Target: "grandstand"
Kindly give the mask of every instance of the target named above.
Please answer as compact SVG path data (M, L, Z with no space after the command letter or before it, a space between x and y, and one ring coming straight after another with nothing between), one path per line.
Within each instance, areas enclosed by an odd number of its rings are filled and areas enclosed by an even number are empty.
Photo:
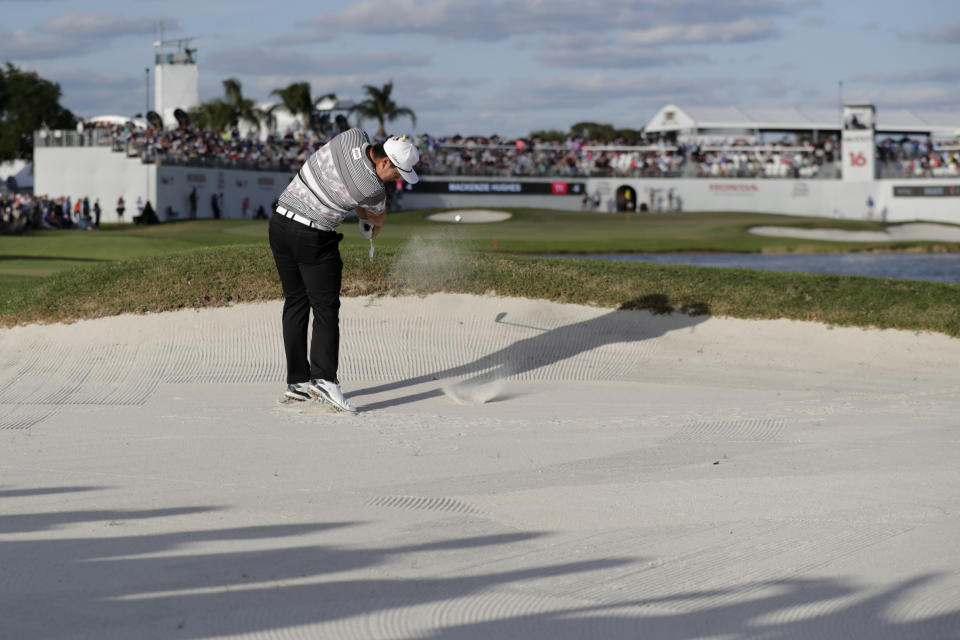
M402 186L404 207L521 206L611 211L736 210L852 218L922 219L960 222L956 198L960 196L960 148L951 119L900 111L876 117L872 105L847 105L877 129L843 129L823 115L799 110L693 109L664 108L650 121L644 139L605 144L574 138L563 141L520 139L413 136L421 149L421 184ZM126 202L151 201L162 220L186 217L191 194L195 191L199 217L212 216L212 199L218 199L225 218L264 208L266 212L298 166L337 131L201 131L182 126L162 130L137 122L106 118L82 132L40 131L35 136L35 193L48 195L99 198L107 204L104 221L116 220L112 205L121 195Z

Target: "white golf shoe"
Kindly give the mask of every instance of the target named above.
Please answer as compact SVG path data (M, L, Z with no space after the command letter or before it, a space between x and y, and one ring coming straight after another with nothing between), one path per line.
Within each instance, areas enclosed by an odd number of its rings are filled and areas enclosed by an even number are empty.
M330 381L319 379L313 379L309 384L308 389L311 395L322 401L324 401L341 411L351 413L356 413L357 409L350 405L344 396L340 386L339 381Z
M284 394L284 398L288 400L301 402L311 400L312 396L309 390L309 382L302 382L304 383L288 384L287 389Z

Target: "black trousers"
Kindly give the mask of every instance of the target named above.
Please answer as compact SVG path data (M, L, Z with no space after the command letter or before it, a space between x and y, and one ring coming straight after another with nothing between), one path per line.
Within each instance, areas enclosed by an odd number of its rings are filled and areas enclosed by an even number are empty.
M314 229L275 213L269 222L269 239L285 297L282 320L284 346L287 365L287 384L295 384L314 379L337 380L339 348L339 313L343 263L338 249L343 234ZM307 336L309 313L312 308L314 316L308 362L307 353Z

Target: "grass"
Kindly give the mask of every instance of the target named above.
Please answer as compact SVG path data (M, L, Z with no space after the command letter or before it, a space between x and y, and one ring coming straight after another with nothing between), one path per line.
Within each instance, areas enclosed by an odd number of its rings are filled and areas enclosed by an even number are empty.
M412 236L436 229L470 250L492 251L495 236L500 253L613 253L691 251L773 252L843 252L915 248L960 251L960 244L915 242L846 243L763 237L746 233L747 228L760 225L781 225L859 230L882 230L882 223L742 213L609 214L533 209L512 209L513 218L503 223L454 225L427 220L432 209L391 214L383 236L378 239L378 246L397 248L407 243ZM0 236L0 278L41 277L81 265L79 261L120 259L156 255L202 247L263 244L266 240L266 220L202 220L170 223L155 226L107 225L100 232L56 231L32 232L22 236ZM366 244L349 224L345 226L345 246Z
M591 212L532 209L509 209L514 217L505 223L472 225L468 224L454 225L429 221L427 217L436 210L409 212L391 218L385 241L403 244L408 239L410 230L421 233L425 226L444 229L446 233L473 250L492 251L494 236L500 252L531 254L621 253L697 251L817 253L911 249L960 251L960 243L886 242L866 243L818 241L787 238L769 238L746 233L750 227L765 225L810 227L876 231L885 228L880 222L873 222L730 212L650 214L603 214Z
M72 230L35 231L19 236L0 236L0 282L46 276L78 267L93 261L110 261L163 254L195 248L242 244L260 244L264 242L266 224L262 221L224 221L204 220L144 227L137 227L129 225L106 225L98 232L83 232Z
M348 225L341 249L344 259L344 295L422 294L437 291L515 296L617 308L640 308L657 312L707 313L740 318L786 318L840 325L925 330L960 336L960 285L854 277L581 260L549 260L515 254L530 252L552 253L685 250L772 251L837 250L845 245L753 236L744 229L757 224L809 224L811 219L751 214L674 214L648 217L520 210L510 222L485 225L450 225L425 221L426 211L393 215L377 245L377 259L367 260L367 243ZM280 299L280 285L266 241L265 221L197 221L141 229L115 228L96 233L48 232L0 240L0 325L65 321L133 312L152 312ZM820 220L820 225L878 229L879 224ZM891 242L854 247L889 250ZM500 252L492 252L492 236L497 235Z

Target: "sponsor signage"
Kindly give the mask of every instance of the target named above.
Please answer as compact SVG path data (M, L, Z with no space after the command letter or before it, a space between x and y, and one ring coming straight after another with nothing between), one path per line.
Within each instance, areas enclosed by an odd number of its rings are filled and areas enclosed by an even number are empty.
M737 183L712 183L708 185L709 191L714 194L725 195L755 195L759 190L759 185L751 183L747 184Z
M206 174L190 173L187 176L187 183L206 183Z
M413 185L405 183L405 190L409 192L428 193L512 195L579 195L586 192L586 183L574 182L526 182L504 181L421 181Z
M893 193L894 197L960 197L960 185L912 186L893 186Z

